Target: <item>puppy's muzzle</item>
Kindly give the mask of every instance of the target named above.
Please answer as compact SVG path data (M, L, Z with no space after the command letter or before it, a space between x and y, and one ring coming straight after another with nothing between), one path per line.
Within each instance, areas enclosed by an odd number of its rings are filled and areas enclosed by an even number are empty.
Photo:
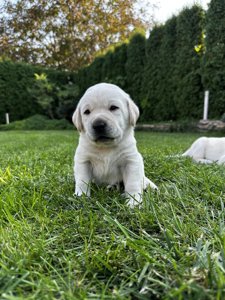
M92 127L93 127L95 133L98 134L104 134L106 132L107 124L104 120L100 119L96 119L93 123Z
M103 143L112 141L113 139L114 141L114 137L112 137L109 131L109 127L106 121L102 119L99 118L95 120L94 121L92 125L93 130L96 142L103 142Z

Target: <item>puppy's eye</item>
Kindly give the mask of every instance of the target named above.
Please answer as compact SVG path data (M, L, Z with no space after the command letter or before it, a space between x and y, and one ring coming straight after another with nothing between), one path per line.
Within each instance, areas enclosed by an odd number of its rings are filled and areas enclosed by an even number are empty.
M86 115L89 115L90 114L90 110L88 109L84 111L85 116Z
M113 105L111 106L110 107L110 111L114 111L119 109L120 108L114 105Z

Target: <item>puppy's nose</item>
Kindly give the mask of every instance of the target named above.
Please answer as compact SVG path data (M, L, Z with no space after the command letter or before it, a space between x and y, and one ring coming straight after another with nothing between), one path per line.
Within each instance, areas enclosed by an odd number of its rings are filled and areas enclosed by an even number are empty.
M93 129L96 131L100 132L104 131L107 125L107 124L104 120L100 119L98 119L94 121L92 127L93 125Z

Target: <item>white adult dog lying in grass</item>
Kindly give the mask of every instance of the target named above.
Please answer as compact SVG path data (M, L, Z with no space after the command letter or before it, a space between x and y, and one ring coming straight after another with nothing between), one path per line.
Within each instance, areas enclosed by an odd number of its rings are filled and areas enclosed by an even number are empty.
M80 133L79 142L75 155L74 176L75 174L75 195L79 196L83 194L90 196L90 183L94 182L98 184L117 185L122 182L124 186L125 193L129 200L128 205L132 207L141 202L143 190L149 186L154 189L158 189L155 184L145 177L143 159L136 147L136 141L134 137L134 127L139 116L139 109L126 93L116 85L104 83L100 83L93 86L88 89L80 100L72 118L73 122Z
M183 156L187 156L191 157L194 161L204 163L211 163L215 162L219 164L224 164L225 162L225 138L205 137L201 137L196 140L186 152L181 155Z

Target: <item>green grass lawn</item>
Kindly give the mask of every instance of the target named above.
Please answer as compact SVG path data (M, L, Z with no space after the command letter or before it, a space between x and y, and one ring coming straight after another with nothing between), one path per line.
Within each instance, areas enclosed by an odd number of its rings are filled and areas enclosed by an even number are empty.
M78 138L77 133L73 131L46 132L0 132L0 289L0 299L18 300L31 299L162 299L225 299L225 234L224 213L225 171L224 166L195 164L189 159L169 156L175 154L182 153L199 134L157 133L136 133L139 149L144 158L146 175L159 186L160 193L148 191L144 197L144 202L141 208L130 209L124 204L124 200L117 191L108 191L103 188L93 187L91 199L82 198L78 199L73 196L74 187L73 170L73 157Z

